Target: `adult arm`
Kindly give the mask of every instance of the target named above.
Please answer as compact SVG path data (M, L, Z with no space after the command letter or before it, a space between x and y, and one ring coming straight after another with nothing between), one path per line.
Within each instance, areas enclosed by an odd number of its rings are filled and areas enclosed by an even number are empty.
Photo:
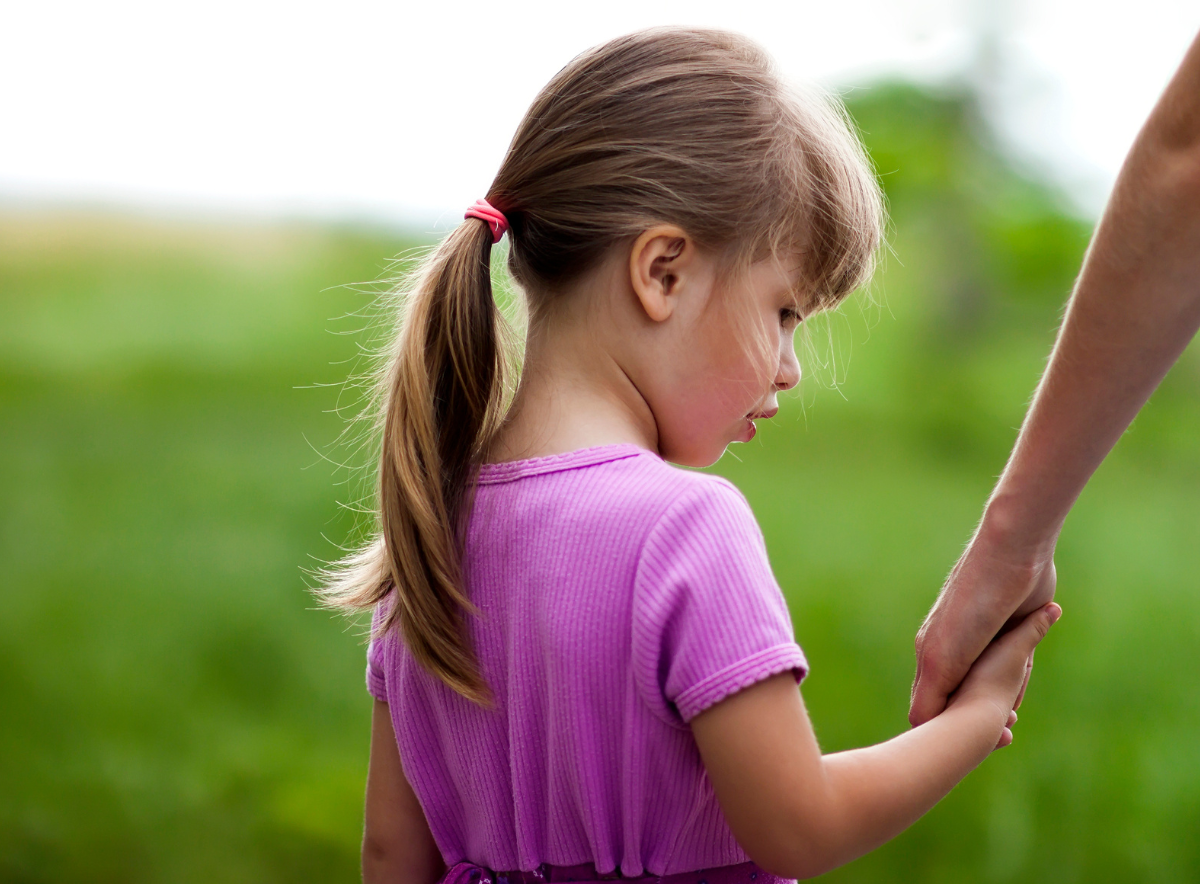
M435 884L446 869L421 807L404 774L387 702L375 699L373 712L369 768L366 791L364 836L362 848L362 871L364 884L407 882L414 884Z
M997 747L1010 741L1014 702L1021 685L1026 659L1060 613L1056 606L1049 605L1031 615L982 655L948 709L931 721L882 744L822 756L791 672L766 678L727 697L694 716L689 723L722 813L739 845L761 867L784 878L807 878L822 874L877 847L915 822Z
M940 712L971 664L1010 619L1034 609L1053 597L1055 581L1053 555L1057 537L1069 510L1092 475L1195 334L1200 322L1200 39L1198 35L1138 135L1126 159L1087 252L1057 340L1009 460L988 503L977 532L951 574L916 639L917 667L909 719L915 727Z

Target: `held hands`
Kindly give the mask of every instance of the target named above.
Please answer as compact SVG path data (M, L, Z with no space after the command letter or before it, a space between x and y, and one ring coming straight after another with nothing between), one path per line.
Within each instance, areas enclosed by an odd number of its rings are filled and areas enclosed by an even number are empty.
M992 641L1025 620L1026 615L1053 600L1056 582L1052 541L1047 548L1031 551L1021 545L1007 542L985 520L984 524L950 574L942 591L916 638L917 667L913 686L909 719L914 728L939 714L974 662ZM1024 680L1017 694L1013 708L1019 708L1033 663L1030 656Z
M1023 695L1032 665L1034 649L1061 615L1063 609L1055 603L1050 602L1024 617L1018 624L991 643L971 667L962 683L949 699L948 709L963 703L982 702L994 704L998 717L1004 716L1006 720L996 748L1006 746L1012 742L1011 728L1017 719L1015 709Z

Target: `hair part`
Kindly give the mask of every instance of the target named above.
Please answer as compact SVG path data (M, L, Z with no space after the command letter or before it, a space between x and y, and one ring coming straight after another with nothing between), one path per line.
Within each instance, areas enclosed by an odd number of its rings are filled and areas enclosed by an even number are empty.
M486 198L509 222L508 270L525 294L533 319L614 249L659 222L675 223L720 260L722 280L733 281L763 258L800 259L798 301L817 311L835 305L870 276L881 236L883 208L879 187L840 102L813 89L802 93L780 80L769 57L748 38L715 29L652 28L614 39L578 55L541 90L518 127ZM325 606L354 612L396 597L371 637L399 628L403 642L423 667L465 698L486 706L493 701L468 640L465 617L478 612L467 595L462 565L474 478L504 415L512 361L507 327L494 301L490 272L491 234L486 222L470 218L445 238L400 288L404 303L376 396L381 443L378 470L378 523L370 541L323 572L318 597Z

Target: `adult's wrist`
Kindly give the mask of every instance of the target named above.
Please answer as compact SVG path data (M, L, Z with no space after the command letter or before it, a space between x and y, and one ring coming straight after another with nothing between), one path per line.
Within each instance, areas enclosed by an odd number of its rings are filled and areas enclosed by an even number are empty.
M1031 508L1027 502L1028 496L1007 491L1000 487L993 495L986 507L974 542L985 547L989 557L995 557L1012 567L1028 569L1034 574L1052 561L1057 540L1064 520L1061 516Z

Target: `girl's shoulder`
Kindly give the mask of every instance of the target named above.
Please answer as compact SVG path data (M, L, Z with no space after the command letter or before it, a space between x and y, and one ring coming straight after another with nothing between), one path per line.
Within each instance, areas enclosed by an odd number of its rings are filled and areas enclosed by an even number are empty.
M764 545L763 534L747 498L734 483L722 476L669 466L672 471L670 494L659 501L659 513L651 532L669 547L679 546L687 536L709 538L705 545L714 549L734 542L756 550Z
M672 510L686 509L708 511L714 509L736 510L753 519L749 502L737 485L723 476L693 468L674 465L652 452L643 452L646 456L639 459L638 466L646 480L641 487L647 495L655 497L664 510L663 515L669 515Z
M472 538L476 549L510 548L513 534L539 535L553 534L572 545L576 555L601 546L611 555L620 547L639 558L676 547L687 538L720 537L723 544L732 542L751 550L762 546L762 533L744 495L733 482L721 476L667 462L658 453L630 443L600 446L543 457L483 465L479 475L482 497L475 499Z
M599 517L615 519L628 527L632 540L636 537L644 552L664 541L674 547L688 534L693 538L721 536L723 543L734 542L756 549L763 547L763 534L747 498L733 482L723 476L673 464L651 451L638 449L635 455L609 465L611 469L595 471L593 487L601 492L604 498L589 509Z

